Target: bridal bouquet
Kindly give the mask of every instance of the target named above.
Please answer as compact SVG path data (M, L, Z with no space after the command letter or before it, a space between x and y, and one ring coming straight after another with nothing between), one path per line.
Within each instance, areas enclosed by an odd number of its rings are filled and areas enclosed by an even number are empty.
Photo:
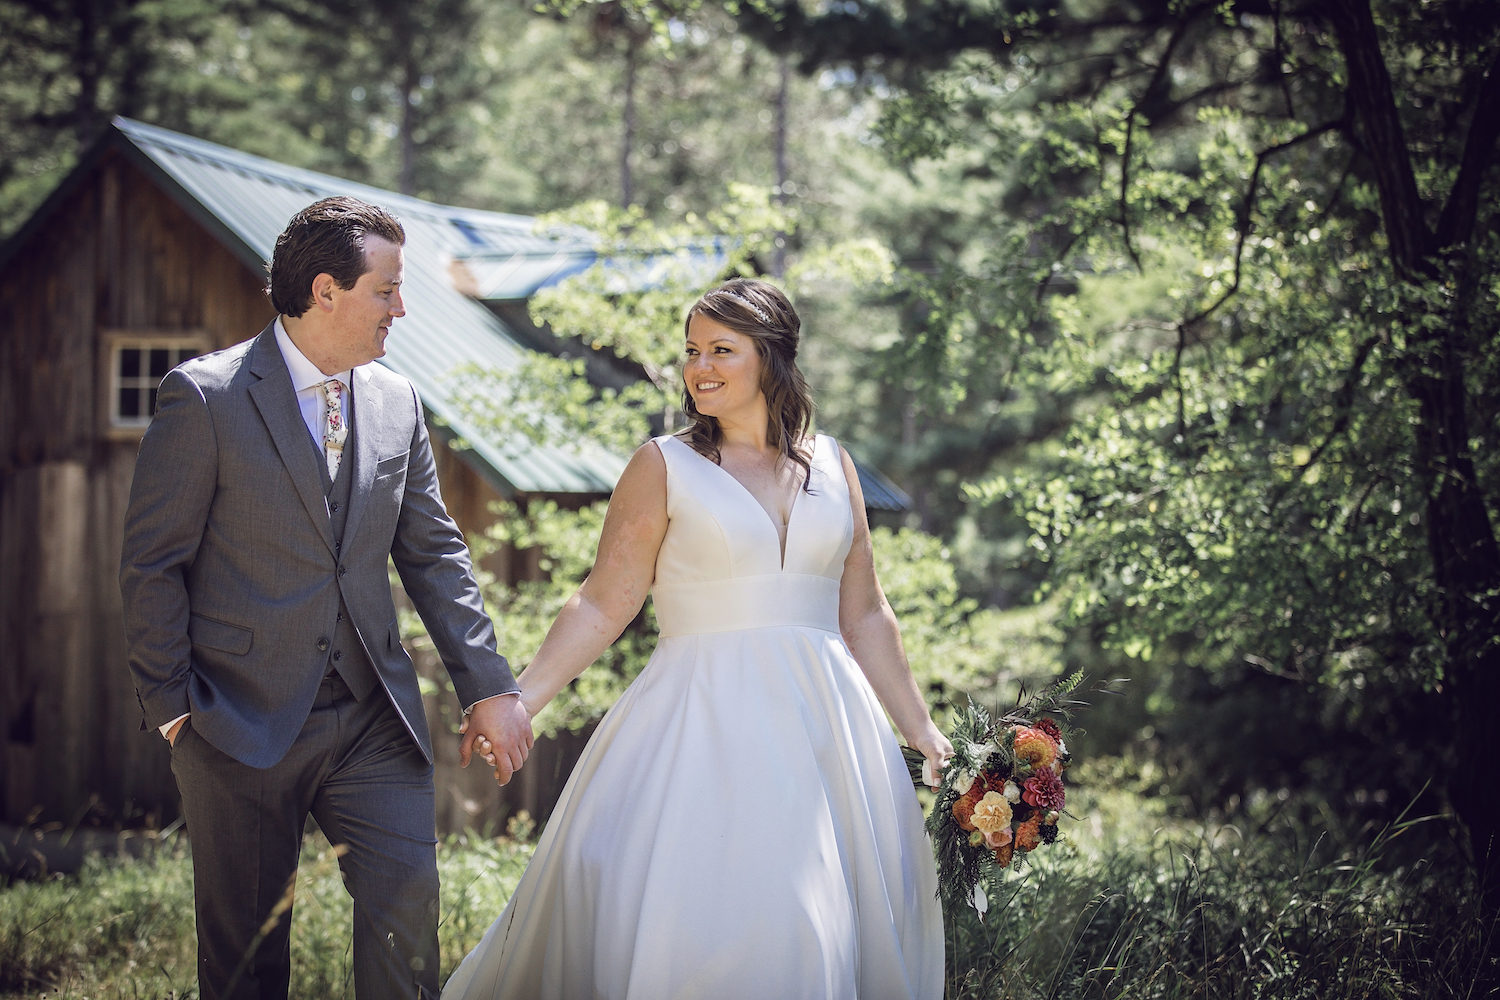
M940 896L951 903L972 902L982 915L987 907L987 897L979 885L998 869L1020 864L1026 853L1057 841L1059 819L1066 814L1064 774L1071 763L1063 722L1078 703L1067 699L1083 678L1079 672L994 719L983 707L971 704L950 735L955 752L936 783L936 803L926 822L937 855ZM918 752L907 749L907 761L915 783L933 785L931 768Z

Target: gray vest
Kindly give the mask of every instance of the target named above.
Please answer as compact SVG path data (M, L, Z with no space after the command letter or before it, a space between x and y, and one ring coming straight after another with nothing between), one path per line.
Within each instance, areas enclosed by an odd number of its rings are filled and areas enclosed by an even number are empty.
M381 685L341 595L338 613L328 632L331 642L325 667L325 674L337 673L359 701ZM337 545L341 546L346 523L354 473L355 436L358 432L353 413L354 407L352 387L345 393L347 436L337 478L329 481L326 458L321 447L314 445L319 454L319 464L333 536Z

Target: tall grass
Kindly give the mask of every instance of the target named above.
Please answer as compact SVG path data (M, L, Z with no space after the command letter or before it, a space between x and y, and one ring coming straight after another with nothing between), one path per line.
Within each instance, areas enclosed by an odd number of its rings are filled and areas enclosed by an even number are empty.
M1036 863L992 888L992 907L982 923L971 908L949 915L947 997L969 1000L1204 998L1208 1000L1475 997L1496 942L1480 917L1475 882L1460 862L1427 860L1408 845L1412 828L1397 825L1358 850L1337 850L1288 826L1244 834L1232 827L1207 828L1169 822L1157 803L1116 792L1078 801L1071 839L1031 855ZM195 997L191 862L180 849L147 861L92 862L80 875L0 888L0 994L6 997L174 998ZM349 903L327 842L309 837L299 875L293 922L293 996L352 998ZM449 839L438 852L442 881L441 976L445 979L481 937L512 891L532 850L522 839Z
M1207 1000L1479 997L1494 980L1495 925L1483 919L1476 880L1454 855L1445 853L1443 862L1407 853L1413 823L1396 824L1360 848L1340 852L1287 826L1246 836L1234 827L1159 826L1132 843L1100 849L1085 834L1060 850L1037 852L1035 865L992 888L992 908L983 923L971 908L949 915L949 998L1203 998Z
M197 997L191 860L182 849L161 853L152 860L89 861L83 872L71 877L13 884L0 890L0 994L6 997L177 998ZM293 997L352 998L351 902L342 885L334 853L323 839L309 836L304 846L292 918ZM519 841L452 837L439 848L442 921L438 931L444 980L503 908L530 856L531 846Z

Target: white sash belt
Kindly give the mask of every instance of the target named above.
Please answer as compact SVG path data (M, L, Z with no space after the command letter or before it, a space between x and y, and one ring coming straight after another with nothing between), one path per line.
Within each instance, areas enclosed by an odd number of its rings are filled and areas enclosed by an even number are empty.
M653 587L654 608L662 637L681 635L724 632L778 626L810 627L838 633L839 580L820 576L782 573L667 586Z

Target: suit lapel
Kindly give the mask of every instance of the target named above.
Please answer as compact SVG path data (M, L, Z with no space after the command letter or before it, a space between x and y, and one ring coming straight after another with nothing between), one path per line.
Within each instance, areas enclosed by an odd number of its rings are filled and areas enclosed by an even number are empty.
M251 371L261 378L249 387L249 392L262 417L305 508L331 553L336 551L315 448L311 448L307 427L303 421L288 371L276 340L273 326L269 326L259 336L251 352Z
M347 540L356 538L359 522L367 506L378 460L380 429L384 426L382 393L368 372L368 365L353 368L353 419L351 426L355 443L354 466L352 470L354 475L343 537Z

